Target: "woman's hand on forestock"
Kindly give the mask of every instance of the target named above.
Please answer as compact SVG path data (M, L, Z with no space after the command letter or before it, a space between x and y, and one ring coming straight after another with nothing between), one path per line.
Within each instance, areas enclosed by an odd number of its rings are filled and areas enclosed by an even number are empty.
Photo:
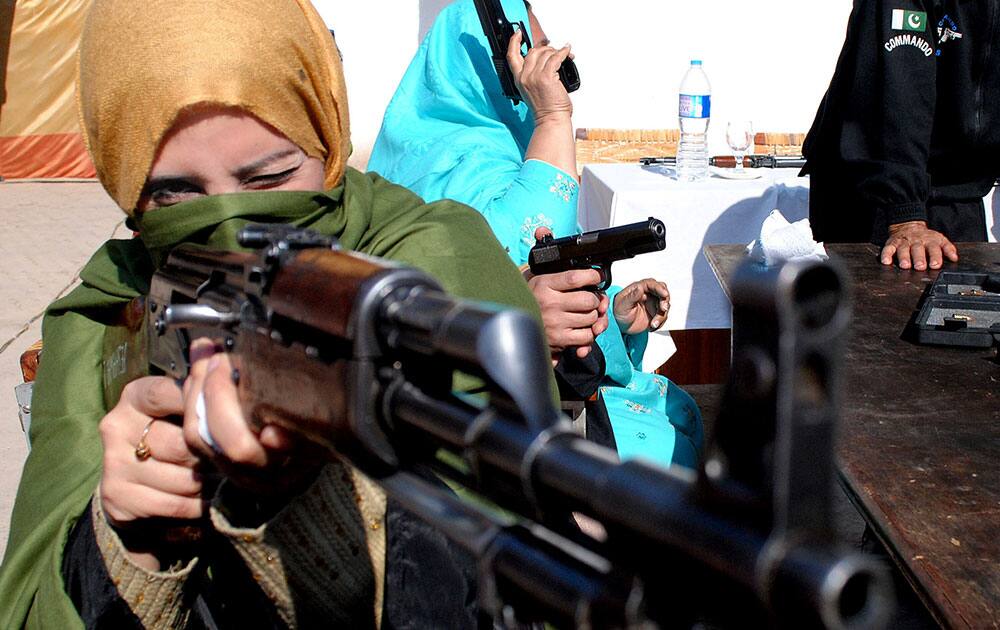
M516 86L534 114L536 125L541 125L552 119L563 121L571 119L573 111L572 102L566 89L559 79L558 72L562 64L572 53L569 45L557 50L550 46L536 46L529 50L527 56L522 56L521 51L523 36L519 30L512 36L508 46L507 59L515 79Z
M180 387L169 377L147 377L132 382L125 387L118 403L100 422L100 431L104 452L100 491L102 504L107 521L119 532L132 560L150 570L160 570L160 563L156 553L162 542L154 539L164 531L160 519L198 519L204 514L201 476L197 470L199 459L187 446L180 425L167 419L183 414L183 400Z

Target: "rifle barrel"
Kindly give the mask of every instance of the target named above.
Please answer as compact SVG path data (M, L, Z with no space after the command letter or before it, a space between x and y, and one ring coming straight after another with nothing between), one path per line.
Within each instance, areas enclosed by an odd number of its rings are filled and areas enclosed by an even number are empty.
M706 565L719 574L755 593L762 603L783 602L782 621L834 628L877 626L888 597L880 567L858 555L847 556L789 543L725 517L700 505L695 498L692 479L636 461L618 463L610 453L565 430L540 435L527 429L521 422L456 401L448 402L429 396L410 383L391 388L384 405L405 442L429 439L472 463L471 485L490 499L529 518L541 513L557 520L562 512L579 512L595 518L607 527L610 537L602 550L614 564L623 566L652 581L677 552L691 564Z

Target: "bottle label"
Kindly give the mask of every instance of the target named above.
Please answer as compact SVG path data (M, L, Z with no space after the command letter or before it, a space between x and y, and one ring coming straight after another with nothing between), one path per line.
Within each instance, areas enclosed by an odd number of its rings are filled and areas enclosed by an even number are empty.
M679 98L679 116L686 118L709 118L711 106L711 95L689 95L681 94Z

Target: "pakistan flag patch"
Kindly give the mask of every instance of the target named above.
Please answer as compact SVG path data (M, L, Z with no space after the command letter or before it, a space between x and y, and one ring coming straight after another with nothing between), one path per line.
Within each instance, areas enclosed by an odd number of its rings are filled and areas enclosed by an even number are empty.
M891 29L895 30L899 30L923 32L926 30L927 20L927 16L925 12L913 11L901 9L894 9L892 13Z

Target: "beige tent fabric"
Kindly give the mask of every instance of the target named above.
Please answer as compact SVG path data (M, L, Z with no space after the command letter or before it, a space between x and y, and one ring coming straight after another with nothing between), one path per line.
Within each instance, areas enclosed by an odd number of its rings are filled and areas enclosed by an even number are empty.
M0 176L10 179L40 177L94 177L94 170L84 146L77 121L75 101L76 54L85 17L92 0L0 0L0 136Z

